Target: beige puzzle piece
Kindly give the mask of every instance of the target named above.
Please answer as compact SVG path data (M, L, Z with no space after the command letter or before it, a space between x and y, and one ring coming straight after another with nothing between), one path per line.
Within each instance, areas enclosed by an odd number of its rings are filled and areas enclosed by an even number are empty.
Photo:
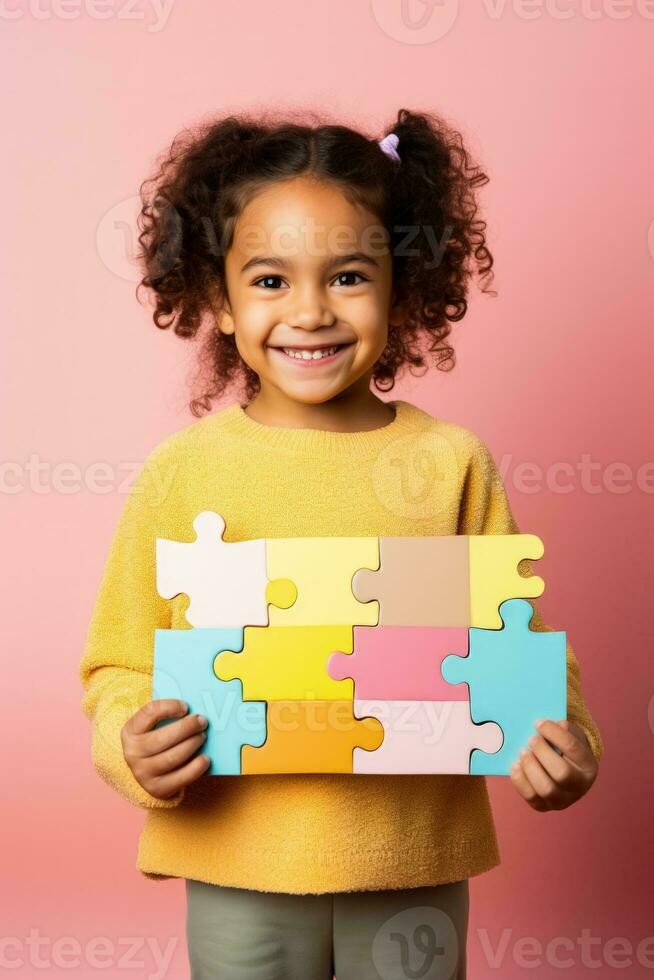
M353 594L362 602L380 600L379 626L413 626L468 627L470 619L469 555L468 537L457 535L446 536L380 537L380 566L378 572L362 569L355 574L353 581Z

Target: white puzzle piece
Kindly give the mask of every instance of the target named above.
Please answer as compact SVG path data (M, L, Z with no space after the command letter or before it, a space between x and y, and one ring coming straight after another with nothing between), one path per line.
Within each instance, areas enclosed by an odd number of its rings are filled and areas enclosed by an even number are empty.
M222 538L226 521L218 514L207 510L197 515L192 523L198 539L192 543L178 542L160 538L156 539L156 566L157 590L163 598L170 599L183 593L191 599L185 618L193 627L214 628L241 627L248 625L268 625L266 551L265 538L238 542L225 542Z
M476 748L488 753L496 753L503 744L503 732L499 725L491 721L478 725L471 720L469 701L415 701L407 700L391 701L354 699L354 713L357 718L373 716L380 721L384 729L384 739L379 748L371 752L355 746L353 760L353 773L469 774L471 752Z

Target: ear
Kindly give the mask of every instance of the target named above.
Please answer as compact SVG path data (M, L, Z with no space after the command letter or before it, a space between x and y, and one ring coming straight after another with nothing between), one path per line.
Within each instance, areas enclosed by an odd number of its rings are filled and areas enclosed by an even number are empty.
M395 287L394 286L392 296L388 319L391 326L399 326L406 320L407 310L406 302L399 300Z
M216 326L223 334L230 335L235 334L235 327L233 318L230 312L225 309L222 309L215 314Z
M209 299L216 324L217 329L226 334L235 334L235 329L234 320L230 304L226 293L221 292L217 287L212 284L209 288Z

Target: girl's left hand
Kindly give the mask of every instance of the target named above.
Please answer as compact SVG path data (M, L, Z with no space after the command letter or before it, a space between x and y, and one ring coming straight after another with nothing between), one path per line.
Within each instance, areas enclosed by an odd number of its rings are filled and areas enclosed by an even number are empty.
M541 812L565 809L579 799L590 789L597 775L598 765L584 732L578 725L566 720L561 721L543 720L535 726L540 734L529 739L529 748L522 751L519 759L511 768L511 781L521 795L532 808ZM563 755L557 754L548 742L560 749Z

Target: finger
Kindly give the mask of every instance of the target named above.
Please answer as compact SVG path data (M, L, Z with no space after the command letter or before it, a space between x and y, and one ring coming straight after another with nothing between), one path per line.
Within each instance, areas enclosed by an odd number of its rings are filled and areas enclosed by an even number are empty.
M581 743L587 756L594 758L589 738L585 730L577 724L566 719L564 719L559 724L565 729L571 732Z
M130 734L138 735L149 731L155 726L157 722L165 718L185 715L188 711L188 704L178 699L159 699L146 702L128 721L125 727Z
M210 764L209 756L202 754L193 758L184 766L172 773L157 777L153 780L150 788L151 794L161 798L167 798L176 794L180 788L193 782L206 771Z
M588 763L588 750L582 741L568 728L556 721L550 720L543 720L537 726L537 731L562 751L563 755L576 765L583 767Z
M167 721L158 727L139 736L136 744L138 754L142 757L151 757L167 750L191 737L207 730L208 722L206 718L198 714L191 714L177 720Z
M520 762L515 762L510 770L510 777L513 784L521 796L535 809L543 811L547 808L544 802L536 792L524 771Z
M206 731L194 735L154 755L147 757L147 765L149 774L155 776L165 775L179 769L200 748L205 744L207 735Z
M551 778L558 787L565 790L572 789L577 786L581 778L580 771L569 763L565 757L559 755L542 736L532 736L529 740L529 748L541 765L543 769Z
M530 750L523 750L520 757L521 765L526 776L536 792L542 799L549 800L557 795L557 786Z

